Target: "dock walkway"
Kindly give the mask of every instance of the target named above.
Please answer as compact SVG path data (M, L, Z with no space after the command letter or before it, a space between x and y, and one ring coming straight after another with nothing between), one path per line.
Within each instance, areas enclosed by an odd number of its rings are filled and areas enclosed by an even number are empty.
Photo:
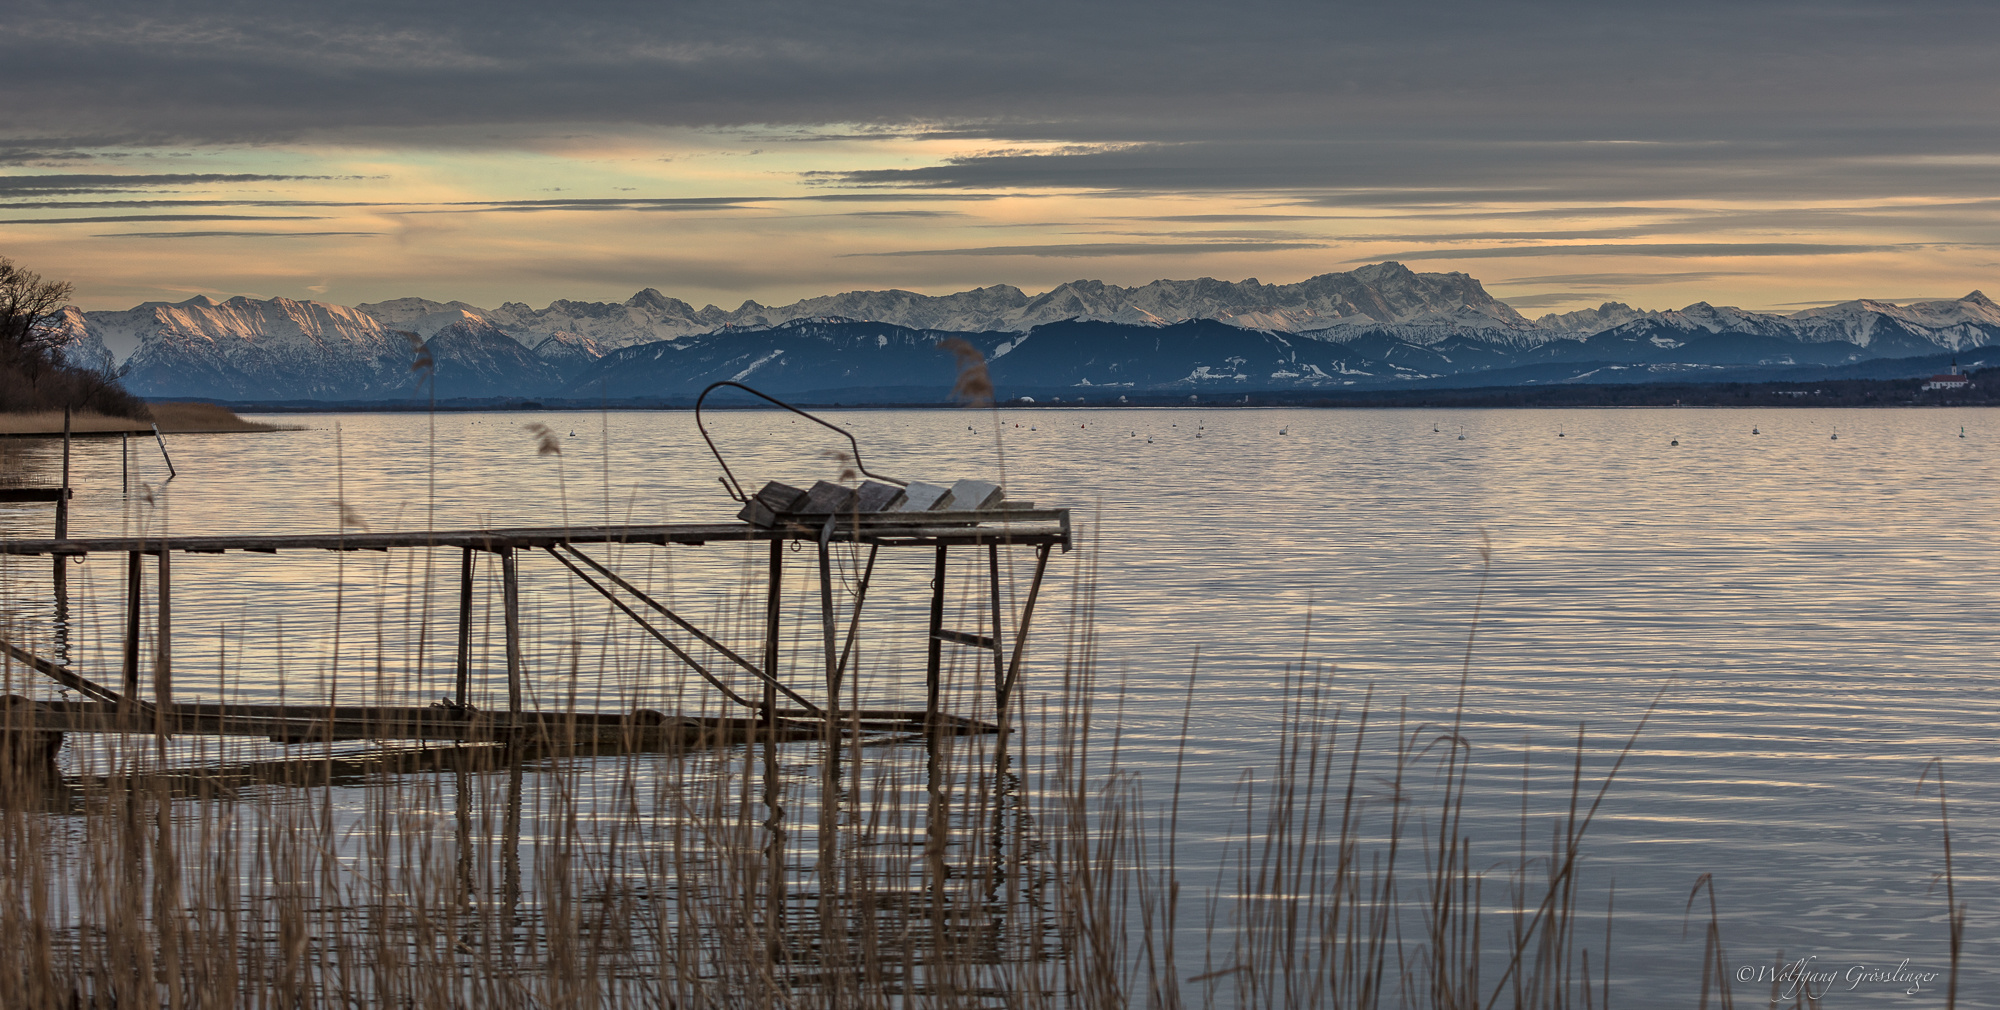
M996 731L997 725L941 712L938 707L941 645L969 646L991 654L997 702L1003 709L1015 678L1050 549L1071 549L1070 511L995 504L974 510L812 513L747 509L741 522L645 525L537 527L319 534L203 534L133 537L0 538L0 555L69 557L120 553L128 555L124 657L116 688L2 640L0 651L86 697L83 701L37 701L23 730L37 733L120 732L253 736L286 743L367 739L668 748L705 740L745 739L756 726L766 735L815 736L827 732L959 734ZM172 555L308 551L389 551L455 549L462 552L456 694L451 701L426 708L240 705L176 704L172 699ZM544 552L608 600L730 701L751 710L748 718L700 720L656 713L524 712L518 564L522 552ZM771 546L764 663L746 659L579 548L610 545L695 546L767 541ZM932 548L936 558L925 710L840 710L840 685L851 656L878 550L903 547ZM775 677L783 545L803 541L820 546L826 685L820 702L812 700ZM505 711L477 710L468 697L474 556L483 553L500 559L510 703ZM991 570L990 626L972 633L943 628L943 583L947 554L954 547L984 547ZM833 542L868 545L868 562L848 618L845 646L838 646L826 552ZM1011 546L1036 549L1035 576L1010 644L1002 634L998 552ZM702 645L762 683L763 698L738 692L693 654ZM158 621L150 657L142 656L140 618L146 585L142 558L158 560L151 588ZM141 697L141 666L151 666L151 698ZM648 609L678 631L672 634L640 611Z

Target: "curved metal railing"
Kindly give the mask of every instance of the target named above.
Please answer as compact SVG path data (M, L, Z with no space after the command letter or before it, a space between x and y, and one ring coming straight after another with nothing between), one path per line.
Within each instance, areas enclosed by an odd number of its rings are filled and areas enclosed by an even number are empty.
M907 482L872 472L863 463L857 439L848 430L808 412L737 381L723 380L711 384L698 396L694 411L698 430L722 469L723 475L718 478L733 499L746 503L749 499L702 421L703 403L712 392L721 387L735 387L838 433L847 438L853 451L853 459L857 470L863 475L873 479L901 486L907 486Z

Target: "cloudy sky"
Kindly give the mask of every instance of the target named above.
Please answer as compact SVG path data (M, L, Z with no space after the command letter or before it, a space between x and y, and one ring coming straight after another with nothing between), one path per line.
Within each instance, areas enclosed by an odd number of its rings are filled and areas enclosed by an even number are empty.
M1001 282L1036 291L1079 277L1129 284L1201 276L1281 282L1393 258L1421 270L1465 270L1529 315L1619 299L1650 309L1707 301L1778 310L1860 296L1904 300L2000 289L2000 5L1919 2L1439 3L933 2L747 0L725 3L96 0L87 5L14 0L0 44L0 254L74 284L90 309L233 293L357 302L409 295L477 303L622 298L649 285L696 303L783 302L844 289L896 287L937 294Z

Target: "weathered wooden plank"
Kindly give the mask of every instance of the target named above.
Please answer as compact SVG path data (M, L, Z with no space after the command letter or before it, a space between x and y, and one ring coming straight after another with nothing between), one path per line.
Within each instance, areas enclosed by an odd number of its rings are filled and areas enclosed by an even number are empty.
M958 480L952 486L948 508L957 511L983 511L994 507L1005 497L1002 487L990 482L973 479Z
M755 493L738 514L738 519L761 526L774 525L778 514L793 511L806 499L808 491L773 481Z
M53 663L0 638L0 651L16 660L27 664L67 687L87 695L115 704L119 702L120 695L70 670L67 666Z
M35 555L52 553L81 554L114 551L136 551L157 555L161 550L196 551L208 548L270 552L286 550L380 550L402 547L468 547L489 552L504 547L534 548L564 543L609 543L696 544L714 540L762 540L771 534L738 522L649 526L510 528L446 531L417 531L382 533L224 535L201 535L144 538L126 537L55 539L0 539L0 554Z
M0 502L56 502L74 494L61 487L0 487Z
M864 482L857 490L856 511L862 513L879 513L894 509L904 497L904 489L895 485L870 480Z
M859 515L858 522L863 526L897 526L940 525L960 522L998 524L1059 521L1066 510L1050 509L991 509L977 512L953 509L913 514L901 511ZM849 517L842 516L840 521L847 522Z
M932 637L942 640L990 650L994 648L995 641L992 637L973 634L946 629L939 629L931 632Z
M0 555L27 556L50 554L79 555L113 552L136 552L156 556L164 550L206 553L228 550L274 553L291 550L387 550L397 548L466 548L491 552L504 549L536 549L564 544L645 544L694 546L707 543L819 538L820 525L761 528L739 522L641 526L592 526L333 534L203 535L158 538L116 537L57 540L0 538ZM893 527L899 536L919 536L919 531L956 523L985 523L991 528L1023 529L1036 522L1067 523L1067 509L960 511L950 509L910 514L907 500L894 511L858 515L863 531L885 533ZM840 529L850 529L856 517L851 514L837 517Z
M821 480L815 483L809 492L805 501L792 510L795 514L814 515L825 515L835 513L847 513L855 511L857 497L854 489L835 483Z
M905 512L924 512L939 508L949 507L950 488L922 482L912 482L904 488L905 496L902 502L897 506L896 511Z
M738 730L763 718L727 719L678 717L644 709L627 712L525 712L511 717L505 713L431 707L349 706L325 707L191 703L179 705L163 725L173 734L267 737L286 742L376 739L498 741L526 739L604 741L635 733L650 736L660 731L696 727L710 733L720 724L738 724ZM34 728L66 732L125 733L131 726L114 703L41 700L29 712ZM924 712L893 709L863 709L836 712L837 725L872 733L913 731L924 725ZM819 734L825 719L787 708L773 713L788 738L806 738ZM993 724L960 716L941 715L960 733L991 733Z

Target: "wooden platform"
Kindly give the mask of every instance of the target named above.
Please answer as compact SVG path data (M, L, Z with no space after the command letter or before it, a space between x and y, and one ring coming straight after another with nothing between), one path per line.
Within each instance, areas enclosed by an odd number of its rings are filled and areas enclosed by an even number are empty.
M327 534L195 535L157 537L0 539L0 555L82 555L118 552L152 554L168 551L199 553L235 551L274 553L285 550L384 551L400 548L460 548L489 551L542 549L563 544L618 544L701 545L713 542L822 540L891 546L1052 545L1069 550L1071 534L1068 509L1004 509L980 511L857 513L816 516L811 522L791 517L771 527L741 522L620 526L585 526Z
M73 490L61 487L34 487L17 486L13 487L0 487L0 502L58 502L73 499Z
M57 613L66 609L65 558L95 554L127 555L123 657L114 683L100 683L69 667L0 638L0 651L90 700L36 703L23 727L37 733L127 733L264 737L282 743L376 740L496 744L507 747L657 749L739 740L987 733L998 727L941 712L941 646L952 643L990 653L997 712L1005 712L1050 552L1071 549L1069 511L1005 502L998 486L965 480L951 486L911 485L921 496L871 482L857 491L822 482L811 493L769 484L740 522L343 533L0 539L0 555L55 557ZM173 700L171 556L174 553L456 550L461 556L454 690L450 701L426 708L185 704ZM721 695L750 714L732 719L696 718L658 713L553 713L528 711L518 565L531 552L546 554L609 602ZM746 657L578 547L609 544L701 545L757 541L770 545L763 655ZM836 709L880 548L927 547L934 553L924 710L851 712ZM781 582L786 542L811 542L817 549L824 693L812 700L778 679ZM498 561L507 673L504 711L469 707L475 556L484 552ZM944 628L946 553L958 546L981 548L991 604L975 632ZM1003 632L1000 556L1005 548L1032 549L1035 569L1010 640ZM830 550L834 542L869 546L840 640ZM150 649L142 647L143 557L158 559L152 590L157 630ZM710 667L729 664L753 679L746 692ZM719 657L708 663L694 653L699 646ZM142 691L149 666L151 692Z
M9 715L24 728L40 732L127 733L256 737L287 744L368 740L415 740L495 743L544 747L563 745L651 750L710 743L733 743L773 735L778 739L816 739L824 732L826 720L801 711L780 710L770 722L754 717L677 717L646 709L625 713L563 712L524 712L517 714L447 707L249 705L175 702L164 712L142 703L137 710L100 702L42 700ZM844 731L866 734L911 734L932 731L949 735L994 733L993 724L940 712L929 716L921 710L867 710L835 712L834 718Z

